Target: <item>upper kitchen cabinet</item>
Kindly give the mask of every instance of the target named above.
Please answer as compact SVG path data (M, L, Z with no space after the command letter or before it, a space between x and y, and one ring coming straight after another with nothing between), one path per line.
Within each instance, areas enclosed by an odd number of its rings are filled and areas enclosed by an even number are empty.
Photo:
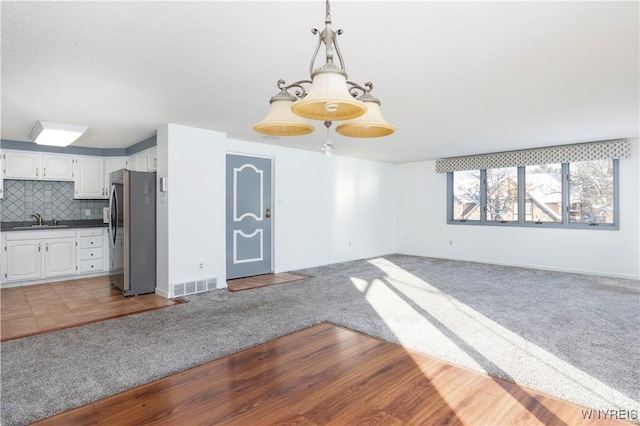
M4 156L1 152L0 155L0 198L1 200L4 196L4 186L3 179L4 171Z
M7 179L40 180L72 181L74 179L73 172L73 157L68 155L58 154L53 154L25 151L19 151L5 150L3 156L4 164L3 173L3 177Z
M42 154L42 178L45 180L66 181L74 180L73 169L73 157L68 155Z
M75 189L74 198L79 199L103 199L107 198L107 191L105 183L104 166L104 161L102 157L76 156L74 160Z
M40 178L40 162L41 154L36 152L16 151L10 151L6 150L3 155L4 159L4 165L3 174L5 179L28 179L35 180Z
M153 147L139 152L130 156L127 169L135 171L157 171L157 147L155 146Z
M134 171L148 171L148 160L146 151L142 151L137 153L130 156L128 163L128 169Z
M104 183L106 190L106 197L104 198L109 198L110 192L110 187L109 189L110 181L110 173L114 171L122 169L127 168L128 161L127 157L104 157Z
M150 171L156 171L157 169L157 147L155 146L153 147L148 149L147 152L147 170Z

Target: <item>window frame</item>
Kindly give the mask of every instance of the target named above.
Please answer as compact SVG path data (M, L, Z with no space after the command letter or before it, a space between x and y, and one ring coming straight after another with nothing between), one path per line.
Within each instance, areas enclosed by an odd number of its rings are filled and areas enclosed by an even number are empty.
M562 184L562 222L534 222L525 220L525 166L517 166L518 212L518 220L502 222L498 221L487 221L486 203L487 199L486 169L480 169L480 220L453 220L454 198L453 189L454 175L453 171L446 172L447 182L447 189L446 193L447 199L447 224L457 225L513 227L574 229L609 230L619 230L620 211L619 190L619 159L610 159L613 163L613 183L614 187L613 196L613 223L600 223L596 224L569 222L569 215L569 162L561 162Z

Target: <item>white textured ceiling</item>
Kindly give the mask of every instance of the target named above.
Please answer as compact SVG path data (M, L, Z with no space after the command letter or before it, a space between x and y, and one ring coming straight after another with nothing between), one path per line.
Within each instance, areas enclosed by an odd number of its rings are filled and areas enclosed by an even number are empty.
M331 7L334 28L343 28L339 43L350 79L361 83L372 81L385 118L399 129L393 136L375 139L354 139L331 135L338 154L394 162L406 162L460 155L625 137L639 136L639 2L332 2ZM324 0L297 2L22 2L2 1L1 79L2 87L1 139L25 141L36 120L88 125L89 130L74 146L124 148L153 135L160 124L175 123L225 132L232 138L317 150L326 136L322 123L316 122L316 132L309 136L268 140L253 132L252 125L264 118L279 77L289 82L308 78L309 63L318 38L309 31L324 26Z

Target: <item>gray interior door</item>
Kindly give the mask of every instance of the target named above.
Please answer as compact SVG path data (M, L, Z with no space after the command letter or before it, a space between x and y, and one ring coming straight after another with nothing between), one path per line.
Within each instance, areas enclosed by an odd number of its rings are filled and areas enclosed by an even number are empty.
M227 279L244 277L268 273L272 272L271 233L271 170L272 166L271 159L227 154L226 173L226 235Z

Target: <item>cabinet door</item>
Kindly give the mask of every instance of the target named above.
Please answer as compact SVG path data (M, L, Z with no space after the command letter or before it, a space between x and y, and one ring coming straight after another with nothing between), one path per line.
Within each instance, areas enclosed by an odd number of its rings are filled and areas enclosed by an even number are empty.
M44 241L45 253L45 276L49 277L51 276L72 275L76 273L76 255L75 238L56 238L54 239L48 239Z
M105 198L108 199L110 194L110 174L111 172L125 168L127 168L127 157L105 157L104 160L104 183L106 191L105 192Z
M147 150L147 170L150 171L156 171L157 169L157 147L154 147Z
M142 151L129 157L129 162L130 170L137 171L147 171L148 166L147 163L147 155L146 151Z
M102 199L106 197L104 182L104 163L102 158L96 157L76 157L74 161L75 169L75 193L74 198L79 199Z
M2 199L4 195L3 179L4 163L4 153L0 154L0 199Z
M7 280L37 279L42 277L42 265L41 240L27 240L25 241L9 241L6 243L7 259Z
M9 179L40 179L40 167L39 163L40 159L40 154L35 152L11 151L5 151L4 178Z
M70 181L74 179L73 172L73 157L66 155L42 154L42 178L46 180L52 180L61 181L66 180Z

